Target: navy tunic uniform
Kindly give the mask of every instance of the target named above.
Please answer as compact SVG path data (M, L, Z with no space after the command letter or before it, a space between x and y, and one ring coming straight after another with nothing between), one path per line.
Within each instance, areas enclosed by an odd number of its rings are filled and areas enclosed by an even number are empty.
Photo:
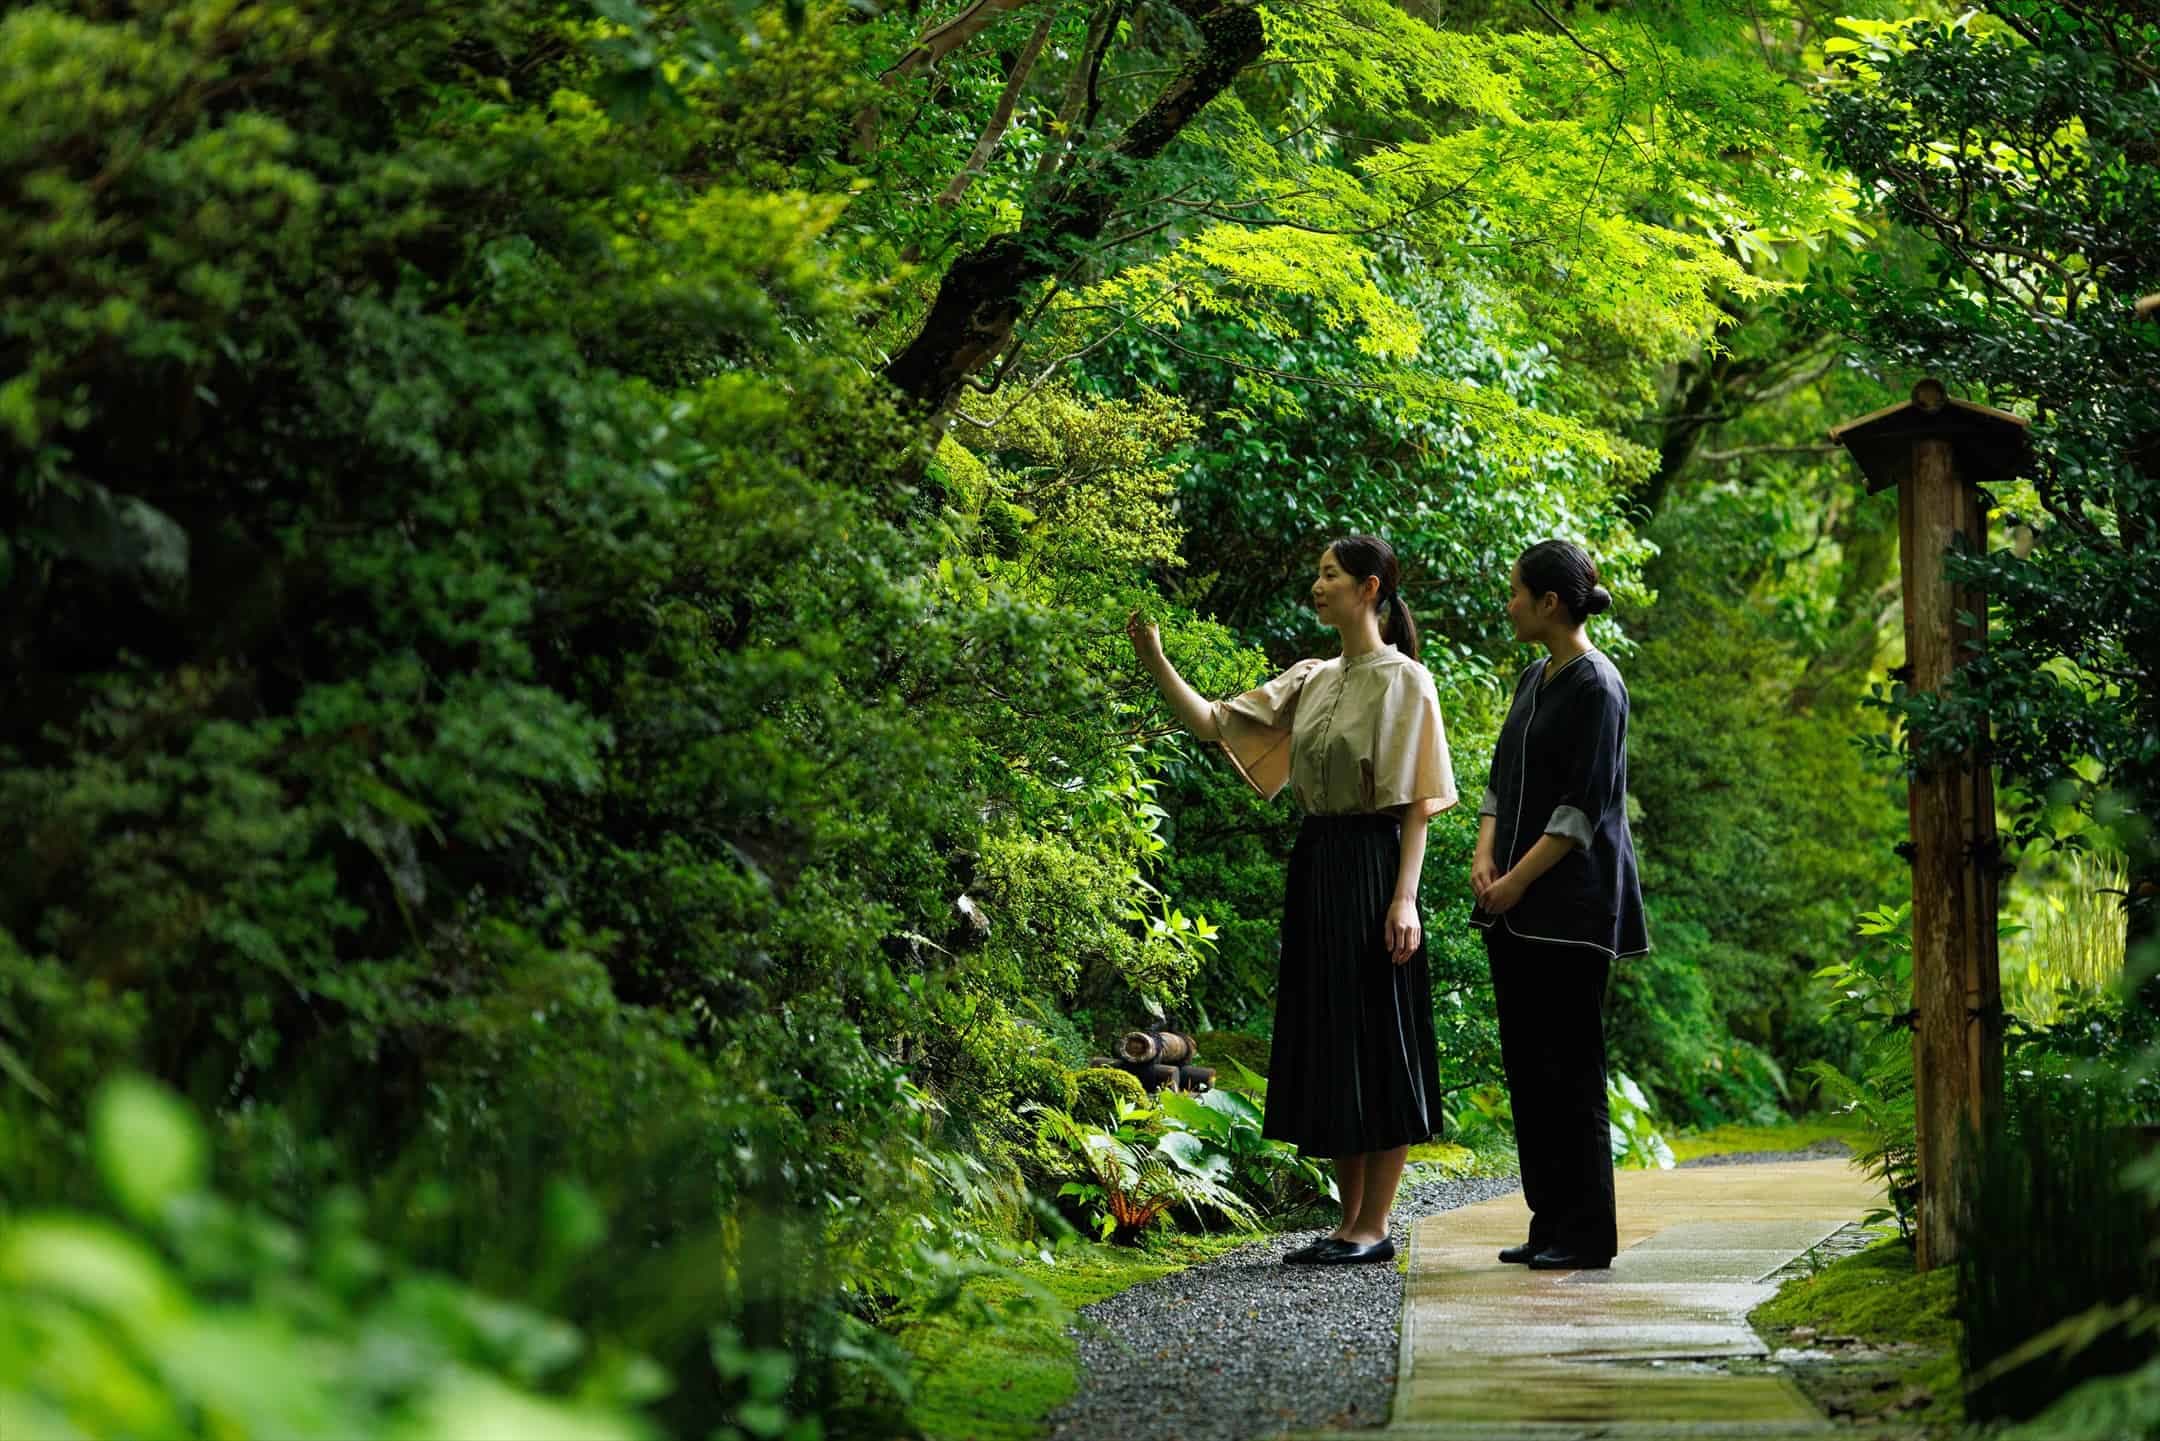
M1496 746L1481 814L1495 817L1493 864L1503 876L1547 833L1566 837L1576 845L1529 887L1514 908L1499 917L1474 909L1471 923L1485 930L1526 1200L1533 1212L1529 1240L1596 1260L1617 1250L1602 1014L1610 963L1650 949L1625 801L1628 694L1616 667L1594 649L1556 668L1548 656L1523 670Z

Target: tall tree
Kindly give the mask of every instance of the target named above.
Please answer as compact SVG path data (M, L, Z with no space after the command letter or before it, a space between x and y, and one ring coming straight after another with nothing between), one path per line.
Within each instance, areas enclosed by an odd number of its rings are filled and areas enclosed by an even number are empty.
M2035 541L1952 558L1952 572L1989 593L1996 629L1942 697L1896 695L1889 703L1907 719L1913 765L1978 742L2012 785L2007 797L2021 842L2051 839L2061 804L2103 824L2130 858L2130 949L2160 937L2160 713L2160 470L2151 462L2160 424L2160 329L2135 318L2136 299L2160 285L2160 19L2148 5L1999 0L1957 23L1851 24L1839 45L1842 82L1827 104L1826 131L1832 153L1879 193L1892 216L1925 242L1924 264L1868 272L1824 311L1850 336L1896 366L1940 374L1958 390L2031 413L2037 461L2030 482L2003 487L1996 497L2012 524L2031 527Z
M893 37L883 96L858 118L854 146L873 183L865 213L893 215L926 267L882 326L892 349L885 373L920 415L939 417L970 396L1033 382L1121 333L1171 337L1197 313L1234 320L1261 351L1324 326L1355 340L1326 372L1271 377L1377 391L1409 420L1442 411L1476 417L1488 442L1530 450L1566 446L1639 465L1632 448L1566 420L1569 396L1538 407L1424 364L1426 318L1386 278L1414 272L1476 297L1520 333L1580 337L1627 375L1680 353L1717 324L1717 298L1771 290L1721 238L1734 231L1819 228L1832 203L1823 175L1794 165L1805 97L1759 63L1695 63L1663 31L1595 13L1504 6L1468 24L1418 18L1380 0L1254 8L1202 0L1109 5L1058 16L1043 64L1016 37L1040 16L987 2ZM1689 17L1731 29L1742 24L1738 7L1684 5ZM1266 362L1246 360L1246 375L1270 379ZM993 54L1003 24L1016 39Z

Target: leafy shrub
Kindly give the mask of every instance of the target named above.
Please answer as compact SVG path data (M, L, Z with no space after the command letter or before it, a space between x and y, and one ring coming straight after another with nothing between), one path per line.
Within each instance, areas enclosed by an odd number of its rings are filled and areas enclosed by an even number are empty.
M1917 1133L1910 1030L1912 1018L1911 904L1905 901L1860 916L1857 933L1867 942L1852 958L1824 966L1816 974L1829 990L1826 1006L1831 1013L1851 1016L1862 1034L1858 1075L1850 1075L1828 1061L1816 1061L1805 1068L1824 1097L1859 1126L1853 1162L1885 1188L1891 1208L1870 1213L1866 1222L1895 1218L1903 1238L1912 1237L1919 1194Z
M1233 1173L1228 1158L1188 1144L1172 1144L1153 1109L1120 1103L1114 1128L1089 1125L1051 1107L1030 1106L1043 1140L1063 1151L1065 1179L1057 1195L1071 1199L1088 1214L1090 1227L1102 1241L1130 1242L1163 1220L1174 1206L1185 1205L1197 1223L1205 1224L1202 1206L1242 1229L1259 1225L1254 1208L1232 1189Z
M1782 1068L1763 1047L1734 1036L1709 978L1727 976L1733 968L1730 948L1716 943L1701 924L1669 916L1654 900L1649 907L1656 949L1620 964L1613 978L1609 1046L1615 1065L1640 1079L1647 1095L1684 1125L1701 1128L1727 1119L1767 1125L1781 1118L1788 1091Z
M1241 1095L1218 1087L1196 1097L1166 1092L1158 1101L1170 1129L1159 1146L1188 1169L1220 1175L1227 1168L1227 1183L1263 1213L1320 1197L1336 1198L1337 1190L1330 1170L1289 1143L1262 1136L1263 1111Z
M1607 1092L1611 1153L1614 1164L1623 1168L1642 1169L1671 1169L1675 1163L1672 1148L1659 1129L1648 1098L1633 1078L1618 1070L1608 1075Z
M1456 1143L1477 1153L1513 1154L1514 1126L1509 1095L1503 1082L1493 1082L1454 1091L1446 1110L1446 1132Z
M363 1231L361 1199L350 1191L329 1196L313 1224L301 1231L225 1199L207 1187L207 1140L196 1117L166 1092L140 1080L119 1079L100 1089L93 1103L90 1143L120 1221L69 1209L0 1216L0 1429L11 1435L93 1434L257 1438L422 1438L541 1434L583 1441L636 1441L656 1433L638 1409L670 1389L668 1374L646 1356L599 1347L565 1321L402 1264ZM591 1250L606 1234L586 1196L566 1188L551 1211L550 1251L560 1260Z

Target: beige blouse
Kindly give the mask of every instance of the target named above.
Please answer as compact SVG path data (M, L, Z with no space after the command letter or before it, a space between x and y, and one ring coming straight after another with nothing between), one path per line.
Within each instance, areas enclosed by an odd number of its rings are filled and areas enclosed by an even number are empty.
M1272 799L1288 781L1298 805L1310 815L1370 812L1404 806L1428 816L1453 806L1458 798L1435 688L1427 669L1390 645L1357 657L1302 661L1258 688L1211 706L1220 741L1242 776L1263 798Z

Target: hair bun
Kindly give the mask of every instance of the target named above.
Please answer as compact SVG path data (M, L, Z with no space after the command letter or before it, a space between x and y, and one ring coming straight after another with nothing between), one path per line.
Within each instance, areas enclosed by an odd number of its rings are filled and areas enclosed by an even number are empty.
M1587 614L1592 615L1603 613L1612 606L1612 595L1603 585L1593 585L1586 600L1585 609Z

